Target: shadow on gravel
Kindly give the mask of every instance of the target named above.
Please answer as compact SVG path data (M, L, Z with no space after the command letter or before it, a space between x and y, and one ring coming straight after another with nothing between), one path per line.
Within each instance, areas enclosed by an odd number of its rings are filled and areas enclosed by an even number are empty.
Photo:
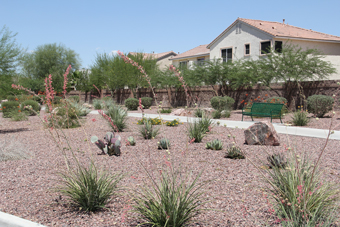
M15 133L25 131L29 131L29 129L27 128L17 128L19 129L4 130L0 130L0 134Z

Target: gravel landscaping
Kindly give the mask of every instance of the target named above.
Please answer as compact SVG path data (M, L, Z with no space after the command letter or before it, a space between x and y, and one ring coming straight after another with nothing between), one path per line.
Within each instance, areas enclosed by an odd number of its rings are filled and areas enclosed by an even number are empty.
M203 139L202 143L188 144L188 138L186 134L186 123L175 127L161 127L160 134L155 139L145 140L139 136L137 118L128 118L128 128L123 132L119 134L124 142L122 148L122 153L121 157L102 155L98 155L100 150L88 141L91 136L103 137L110 129L107 122L98 114L90 114L82 120L83 128L79 128L64 130L76 156L81 163L88 163L91 158L95 160L97 167L107 169L113 173L122 172L126 174L120 185L122 189L119 193L108 205L107 209L93 213L86 213L80 210L76 210L68 205L67 199L54 190L59 183L58 172L65 170L65 159L52 137L48 129L44 128L38 116L29 117L28 121L16 122L3 118L0 113L0 152L9 152L15 150L29 157L28 159L12 160L0 162L0 196L0 211L15 215L48 226L136 226L143 222L140 217L131 211L131 197L129 193L140 188L145 182L149 182L146 172L141 164L157 178L160 169L165 167L165 162L168 155L166 151L157 149L157 143L162 136L166 136L171 142L170 156L172 164L177 167L181 164L195 175L204 170L200 181L211 180L206 189L204 197L212 200L203 206L204 210L195 219L191 226L281 226L275 222L276 217L271 215L270 210L272 206L268 203L267 196L263 189L265 185L257 169L251 164L250 159L258 168L264 165L260 160L266 161L265 149L270 153L276 151L286 152L285 146L289 146L299 152L319 153L326 143L325 139L280 135L281 145L276 147L256 146L249 146L244 144L244 133L242 129L231 129L215 126ZM340 184L340 141L329 140L321 164L324 171L324 181ZM234 135L236 142L247 155L247 159L235 160L224 158L227 145L231 144ZM225 148L221 151L205 150L205 143L217 138L223 142ZM329 127L330 117L317 120L313 118L307 127L326 129ZM136 140L136 146L125 146L125 140L132 135ZM228 120L241 120L241 114L234 112ZM340 123L339 115L337 115L334 126ZM156 113L155 107L151 110L146 110L146 113ZM67 147L66 141L62 140L62 148ZM65 151L71 160L70 151ZM52 130L52 134L56 135L56 130ZM284 121L289 121L286 115ZM248 122L251 117L245 117ZM339 126L334 130L340 130Z

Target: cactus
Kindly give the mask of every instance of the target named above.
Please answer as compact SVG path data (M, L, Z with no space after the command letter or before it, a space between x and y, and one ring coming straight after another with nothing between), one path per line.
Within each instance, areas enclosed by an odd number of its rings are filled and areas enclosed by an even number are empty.
M269 155L267 158L267 159L269 163L269 167L272 168L276 167L277 168L285 168L287 164L287 163L283 154L277 153L272 154L274 155Z
M97 136L92 136L91 138L91 142L96 144L98 148L102 151L102 154L107 154L110 156L114 155L119 156L120 156L121 152L120 150L121 146L121 138L122 137L118 136L115 137L113 132L107 132L104 138L105 143L101 140L99 140Z
M241 151L241 148L238 147L233 144L234 145L230 145L227 150L227 155L226 153L225 158L236 159L244 159L245 157Z
M207 142L206 145L206 149L217 150L222 150L223 146L223 143L219 140L217 139L210 142Z
M133 136L129 136L127 140L130 146L135 146L136 144L136 142Z
M162 138L158 143L158 149L169 149L170 147L170 141L168 139L164 138Z

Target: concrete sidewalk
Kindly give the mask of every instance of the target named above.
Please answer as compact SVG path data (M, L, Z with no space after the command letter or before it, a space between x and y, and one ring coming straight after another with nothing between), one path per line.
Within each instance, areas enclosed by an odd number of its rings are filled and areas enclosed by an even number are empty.
M0 227L44 227L43 225L33 222L32 222L16 216L2 212L0 212Z
M328 130L309 128L301 127L287 126L283 124L277 123L273 123L274 126L277 133L284 134L302 136L318 138L327 138L329 132ZM246 129L257 121L232 121L228 120L212 119L215 123L218 121L220 122L220 126L224 126L225 123L229 128L237 128ZM181 116L161 115L161 119L169 121L176 119L180 119L180 121L184 122L197 120L198 118L189 117ZM330 135L330 139L336 140L340 140L340 131L334 131L334 133ZM141 118L143 114L139 113L129 113L128 116ZM160 116L157 114L145 114L145 117L155 118ZM95 114L95 111L90 112Z

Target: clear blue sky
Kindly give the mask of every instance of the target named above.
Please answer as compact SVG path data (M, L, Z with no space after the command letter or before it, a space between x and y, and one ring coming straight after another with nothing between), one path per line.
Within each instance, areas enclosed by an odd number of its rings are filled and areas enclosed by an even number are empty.
M329 34L340 36L340 0L291 0L279 1L257 0L233 0L203 1L179 0L167 1L157 0L153 1L129 0L125 1L105 0L88 1L84 0L0 0L0 27L6 26L12 31L18 33L16 41L29 51L34 50L37 46L50 43L61 43L78 53L83 67L90 67L95 59L96 53L110 52L120 50L124 52L139 51L160 53L172 50L181 53L202 44L208 44L239 17L250 19L255 19L281 22L284 18L288 24Z

